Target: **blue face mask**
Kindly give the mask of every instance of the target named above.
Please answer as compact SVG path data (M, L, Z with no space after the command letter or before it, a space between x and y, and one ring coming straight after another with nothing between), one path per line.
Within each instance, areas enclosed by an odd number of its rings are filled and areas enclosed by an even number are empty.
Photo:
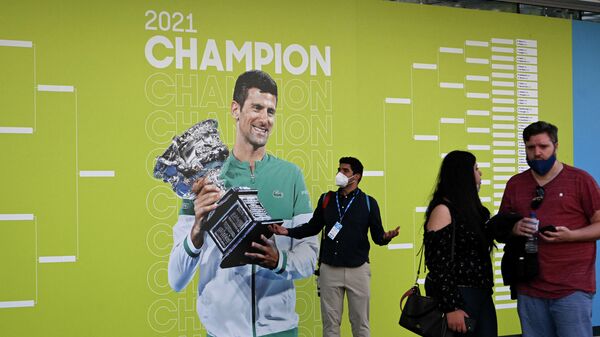
M544 161L543 159L537 160L529 160L528 158L527 162L531 169L538 174L542 176L543 176L548 173L553 166L556 160L556 158L555 154L554 154Z

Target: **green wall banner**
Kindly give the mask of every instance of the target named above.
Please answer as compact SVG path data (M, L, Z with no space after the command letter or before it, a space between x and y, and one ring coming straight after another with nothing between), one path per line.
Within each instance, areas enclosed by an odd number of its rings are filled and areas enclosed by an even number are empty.
M520 133L527 124L542 118L561 128L561 160L572 164L571 22L547 18L376 1L306 1L296 4L274 1L117 1L87 2L68 0L46 1L21 0L4 4L0 16L0 148L4 156L0 168L0 336L205 336L196 312L197 279L181 293L172 292L167 281L167 264L180 202L168 186L151 177L154 162L174 137L206 117L218 119L224 143L232 146L236 127L230 111L234 81L246 69L262 69L273 76L280 87L276 123L267 151L301 166L313 203L326 190L333 190L338 157L357 156L366 167L360 187L379 201L386 231L401 225L400 234L387 247L371 246L372 275L371 324L372 336L412 336L398 325L399 297L414 283L417 251L421 248L424 213L443 155L456 148L474 152L484 176L480 197L492 212L497 210L507 178L527 167ZM320 308L313 277L296 282L301 336L321 336ZM499 273L502 245L493 254L496 283L494 296L501 336L520 333L515 307ZM343 322L342 336L351 336L347 315Z

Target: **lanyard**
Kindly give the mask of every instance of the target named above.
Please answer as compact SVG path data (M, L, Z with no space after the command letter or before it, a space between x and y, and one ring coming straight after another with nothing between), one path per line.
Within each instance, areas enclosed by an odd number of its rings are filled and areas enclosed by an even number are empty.
M336 199L337 209L339 217L339 223L341 223L345 214L350 207L358 192L354 193L353 197L351 199L342 213L339 202L339 193L340 192L336 193Z

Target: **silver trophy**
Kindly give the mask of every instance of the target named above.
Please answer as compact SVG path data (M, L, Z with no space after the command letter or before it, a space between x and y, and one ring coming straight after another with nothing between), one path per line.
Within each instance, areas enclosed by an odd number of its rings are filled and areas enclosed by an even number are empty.
M191 189L194 182L198 179L205 176L220 188L224 190L223 181L219 179L220 169L229 154L227 146L222 143L218 131L218 122L213 119L208 119L194 125L181 135L174 137L171 144L164 154L158 157L154 169L154 177L170 184L177 195L184 199L195 199L195 195Z
M230 153L227 148L221 141L218 131L218 122L212 119L208 119L194 125L180 136L175 137L166 152L157 158L154 170L154 177L170 184L177 195L184 199L195 199L195 195L191 189L195 181L200 178L205 177L221 189L225 190L224 182L220 177L222 165ZM243 253L254 250L251 246L252 242L262 242L261 235L269 237L273 234L268 228L268 224L280 224L284 221L272 219L258 199L258 191L245 187L236 187L230 189L219 199L217 208L209 213L203 220L209 234L223 255L220 266L226 268L247 264L254 262Z

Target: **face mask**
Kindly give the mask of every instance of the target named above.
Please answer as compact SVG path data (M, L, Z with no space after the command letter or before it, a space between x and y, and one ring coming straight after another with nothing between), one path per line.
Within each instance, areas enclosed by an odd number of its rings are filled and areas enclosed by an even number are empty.
M340 187L343 188L347 186L348 184L349 178L342 173L340 172L339 171L335 177L335 184Z
M527 162L531 169L538 174L542 176L543 176L548 173L553 166L556 160L556 158L555 154L554 154L544 161L543 159L537 160L527 160Z

